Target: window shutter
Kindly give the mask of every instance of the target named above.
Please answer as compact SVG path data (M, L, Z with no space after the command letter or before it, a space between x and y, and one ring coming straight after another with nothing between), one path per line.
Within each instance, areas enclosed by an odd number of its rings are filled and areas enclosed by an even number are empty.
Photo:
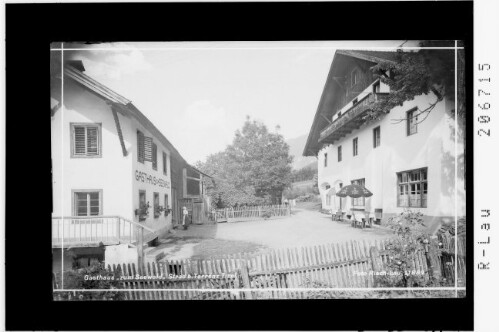
M98 128L96 127L87 127L87 155L97 155L99 154L98 137Z
M153 139L150 137L145 137L144 135L144 160L147 161L153 161L152 157L153 153L152 148L153 143Z
M142 132L138 131L137 132L137 145L138 157L138 161L143 163L144 161L145 154L144 149L144 136Z
M157 170L157 145L153 143L152 144L152 165L153 169Z
M74 132L74 155L85 155L86 153L86 137L85 127L76 127L76 126L73 128Z
M167 172L167 156L165 152L164 151L162 155L163 157L163 172L166 176Z

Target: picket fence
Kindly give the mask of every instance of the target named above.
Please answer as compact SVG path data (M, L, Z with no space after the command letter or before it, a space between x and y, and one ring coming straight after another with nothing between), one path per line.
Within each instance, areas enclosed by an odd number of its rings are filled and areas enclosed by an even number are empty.
M140 272L134 264L111 265L108 269L116 272L124 278L121 288L126 289L126 300L184 300L207 299L272 299L309 298L310 294L324 288L355 288L378 287L377 278L372 272L382 271L389 262L388 240L371 242L363 241L351 241L340 244L327 244L308 247L275 249L270 251L221 256L205 260L184 260L147 263ZM441 237L443 247L439 254L433 249L426 255L424 251L419 252L414 261L415 270L424 274L427 281L430 273L444 277L454 283L454 237ZM457 264L458 268L458 286L465 286L466 270L464 236L458 240ZM138 275L146 279L130 278ZM428 261L431 266L429 270Z
M213 219L217 222L222 222L226 221L228 222L245 221L256 220L265 218L269 218L282 217L289 216L291 212L289 205L263 205L261 206L253 206L232 208L218 209L214 210L214 215Z

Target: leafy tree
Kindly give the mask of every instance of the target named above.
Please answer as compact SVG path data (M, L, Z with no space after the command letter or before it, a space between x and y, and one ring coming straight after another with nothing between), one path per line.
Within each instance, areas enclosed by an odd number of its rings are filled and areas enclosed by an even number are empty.
M284 189L291 183L291 168L292 158L289 154L289 148L282 135L276 132L270 132L264 124L247 117L242 129L236 131L233 142L223 151L208 156L206 162L197 164L197 168L214 177L215 186L207 193L212 196L212 201L219 207L242 205L252 205L274 203L278 202Z
M431 93L435 94L435 100L419 113L418 122L423 122L439 102L445 99L454 100L456 92L458 98L457 113L455 109L453 115L457 117L462 130L464 140L466 140L465 120L466 110L465 87L465 73L464 68L465 62L463 50L457 50L457 91L455 91L455 51L451 49L422 49L416 52L405 52L398 49L395 61L382 61L371 68L375 76L390 87L390 91L387 97L376 101L371 109L364 117L369 120L377 120L391 111L394 107L403 105L405 101L413 100L417 96ZM420 43L420 47L454 46L454 42L424 41ZM396 119L395 123L403 122L407 119ZM464 174L466 175L466 167L464 154Z

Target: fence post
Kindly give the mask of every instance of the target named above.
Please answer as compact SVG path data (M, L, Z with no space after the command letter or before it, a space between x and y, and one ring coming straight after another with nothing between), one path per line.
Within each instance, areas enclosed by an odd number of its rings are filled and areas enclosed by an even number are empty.
M441 267L439 263L439 259L437 251L434 243L430 243L428 252L426 255L428 268L430 273L430 278L432 277L438 280L441 278Z
M240 270L243 287L248 289L252 287L251 286L249 275L249 271L246 260L242 259L240 260L239 261L239 270ZM252 299L252 292L250 291L244 291L246 299Z
M382 263L380 255L378 250L376 247L372 246L370 249L370 257L373 274L373 287L378 287L378 277L377 273L381 272L382 267Z
M141 274L142 274L143 267L144 261L143 242L143 228L138 226L136 226L138 235L137 251L138 253L138 273Z
M117 218L116 231L117 232L116 237L118 241L121 239L120 234L120 226L121 220L118 216ZM133 239L130 239L130 243L132 240Z

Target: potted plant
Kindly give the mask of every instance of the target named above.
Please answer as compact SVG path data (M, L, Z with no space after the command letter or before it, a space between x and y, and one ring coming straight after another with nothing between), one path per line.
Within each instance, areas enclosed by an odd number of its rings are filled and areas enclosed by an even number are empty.
M147 218L149 214L149 210L150 206L149 202L145 203L141 203L140 208L135 210L135 216L136 214L139 218L139 221L145 221Z
M161 212L165 211L163 210L165 209L161 206L156 206L154 209L154 217L157 218L160 216Z

